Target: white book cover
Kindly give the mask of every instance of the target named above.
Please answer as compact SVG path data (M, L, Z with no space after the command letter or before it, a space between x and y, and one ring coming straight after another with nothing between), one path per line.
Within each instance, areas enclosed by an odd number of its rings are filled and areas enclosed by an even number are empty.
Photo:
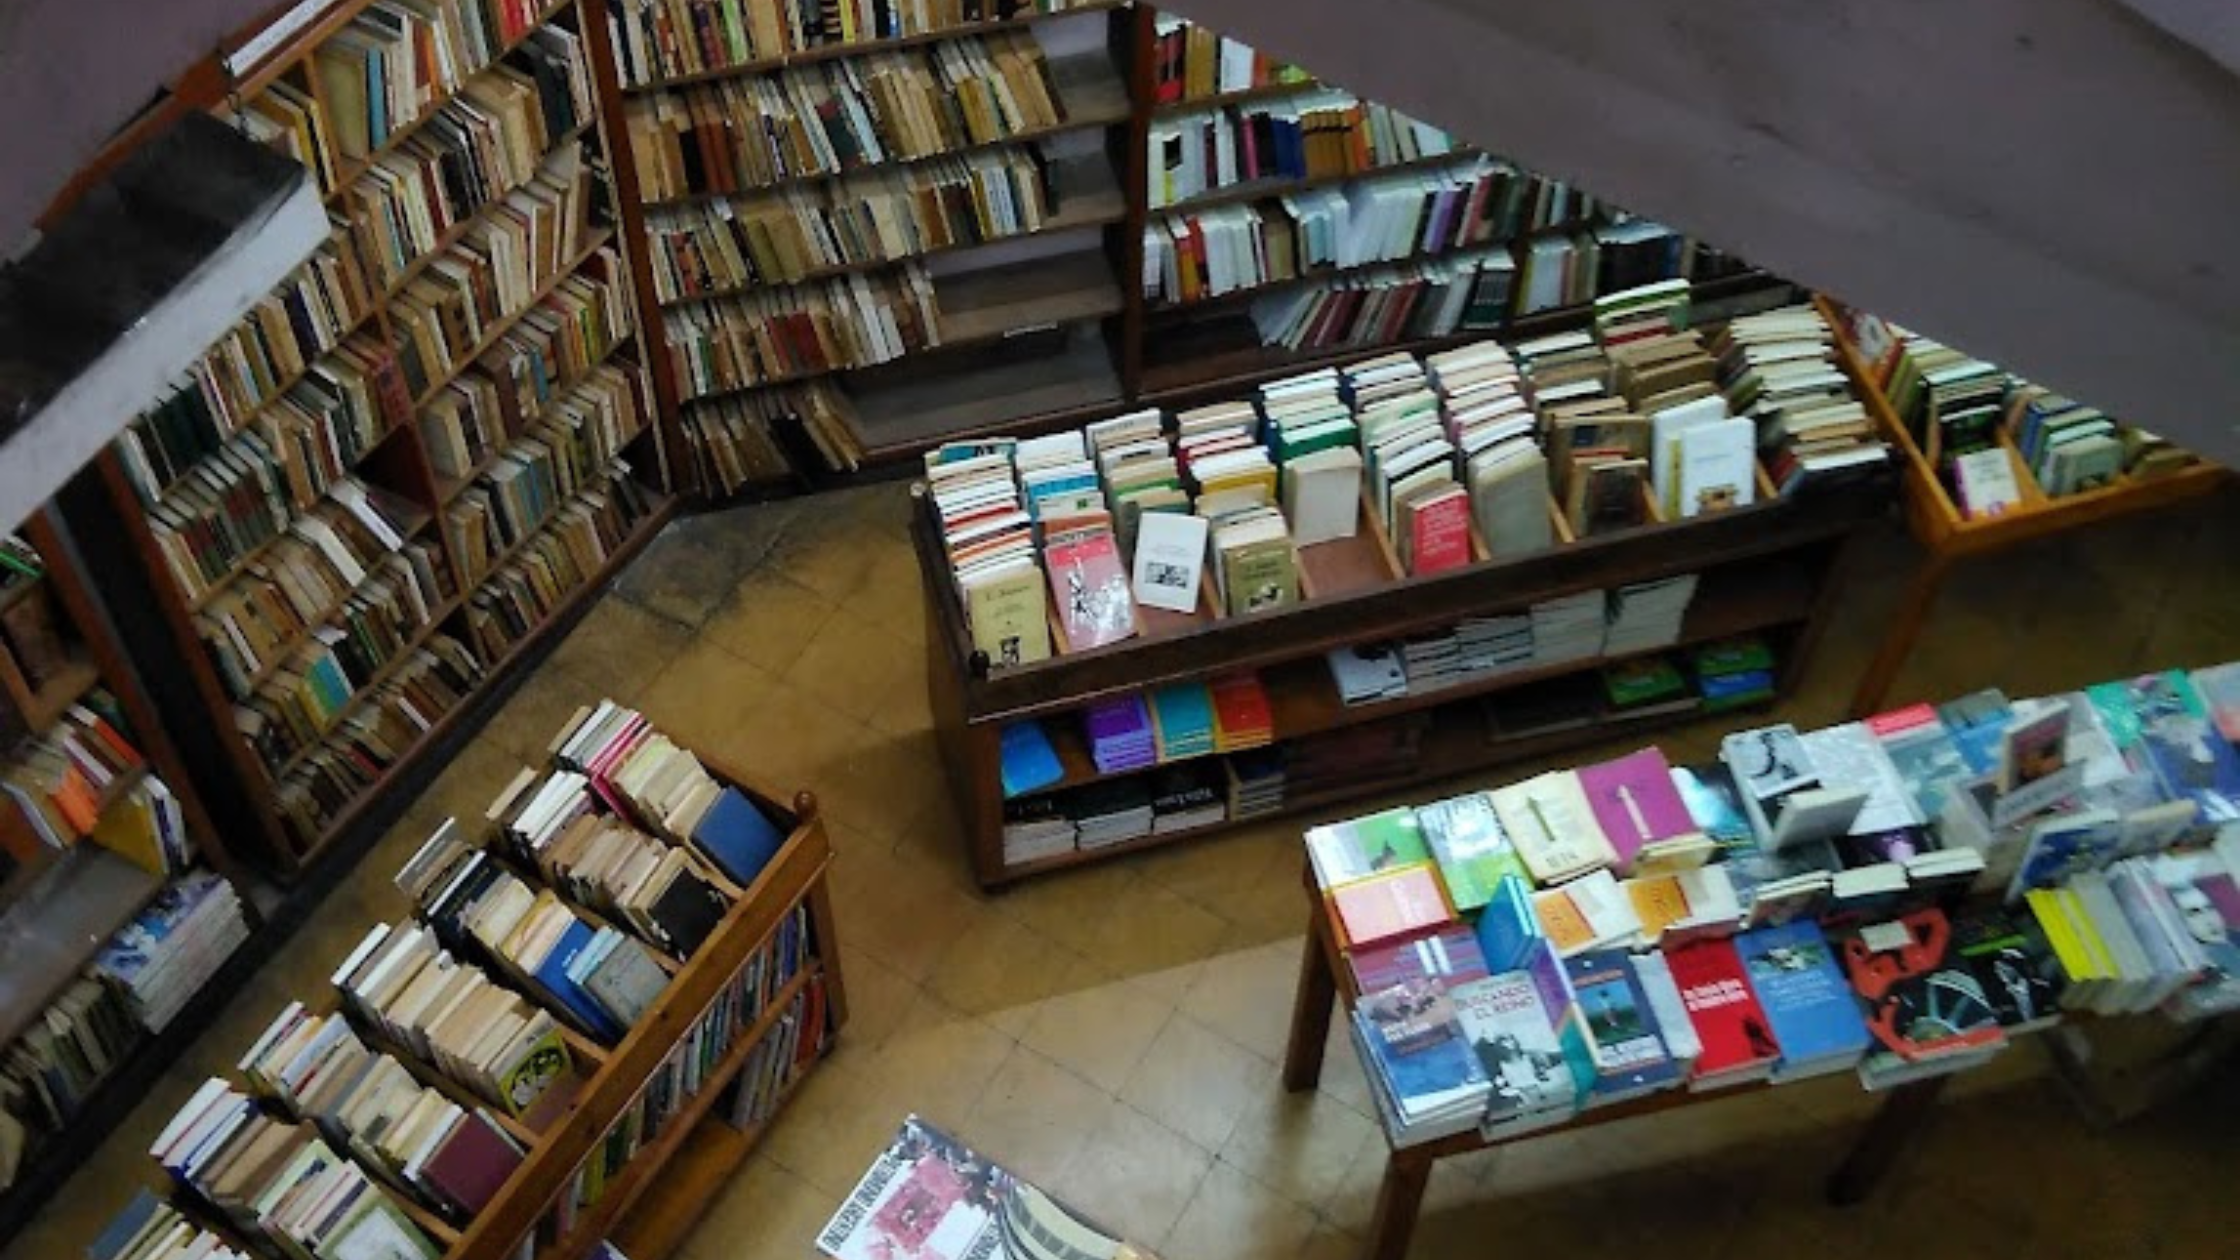
M1137 532L1132 581L1137 601L1144 606L1185 613L1196 610L1205 554L1208 524L1204 518L1172 512L1153 512L1144 514Z
M1756 425L1748 417L1735 417L1693 427L1680 434L1677 482L1672 495L1678 516L1685 517L1751 504L1755 496Z

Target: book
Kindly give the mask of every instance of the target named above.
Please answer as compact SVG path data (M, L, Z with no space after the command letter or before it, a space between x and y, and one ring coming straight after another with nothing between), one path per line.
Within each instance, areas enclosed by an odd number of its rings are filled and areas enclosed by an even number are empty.
M691 832L692 846L715 864L733 883L743 888L750 885L784 844L786 834L737 788L726 785L718 792Z
M1132 585L1137 602L1148 607L1189 614L1197 610L1208 535L1208 523L1203 517L1165 512L1146 513L1136 531Z
M2006 1035L1978 976L1953 949L1951 925L1941 910L1931 907L1864 929L1843 941L1845 965L1853 985L1867 1009L1867 1024L1881 1050L1910 1062L1977 1053L2004 1045Z
M1660 750L1649 747L1619 758L1578 768L1578 780L1603 835L1609 839L1617 857L1616 868L1621 874L1629 870L1641 848L1652 843L1682 836L1697 830L1684 801L1672 781L1671 769Z
M1597 1076L1589 1091L1593 1104L1621 1101L1678 1083L1681 1074L1663 1045L1649 1004L1623 950L1595 950L1565 959L1564 967L1574 999L1572 1015L1583 1032Z
M1780 1046L1750 984L1741 956L1732 940L1699 940L1666 953L1667 964L1702 1048L1689 1086L1694 1089L1711 1089L1768 1077L1780 1055Z
M1527 869L1541 884L1556 883L1616 864L1618 855L1602 832L1576 772L1565 770L1548 772L1521 783L1498 788L1491 793L1494 809Z
M1433 931L1454 921L1454 913L1433 867L1420 862L1389 869L1335 887L1327 895L1347 949L1407 939Z
M1796 921L1750 930L1733 939L1754 994L1781 1050L1773 1079L1791 1079L1854 1067L1871 1042L1852 989L1819 925L1809 920Z
M1083 651L1123 640L1136 633L1135 609L1116 542L1108 530L1094 532L1084 538L1047 549L1045 560L1058 617L1070 651Z
M1454 985L1447 992L1463 1037L1474 1053L1490 1088L1482 1124L1493 1131L1545 1113L1568 1118L1576 1106L1579 1090L1561 1048L1553 1018L1546 1008L1531 977L1521 971L1511 971Z
M2066 701L2053 701L2036 708L2029 716L2014 718L2000 733L1998 747L1997 788L2001 794L2010 794L2027 785L2057 773L2065 763L2066 742L2070 723L2070 709Z
M1530 882L1521 873L1506 876L1498 882L1494 892L1482 906L1476 926L1476 936L1480 951L1490 969L1506 971L1523 969L1538 950L1549 942L1538 915Z
M1476 1125L1490 1091L1485 1070L1462 1029L1447 990L1434 984L1417 984L1362 995L1353 1012L1356 1035L1393 1141L1400 1145L1414 1144Z
M1376 873L1431 861L1432 855L1417 811L1404 806L1332 824L1310 827L1304 835L1307 851L1321 887L1327 891Z
M2011 1035L2035 1031L2060 1022L2059 998L2062 982L2060 966L2042 930L2027 913L1980 906L1951 918L1951 951L1971 971L1997 1022Z
M1415 808L1414 813L1425 846L1436 863L1457 911L1466 915L1485 907L1506 878L1525 876L1525 867L1511 844L1487 793L1470 793Z
M1357 949L1347 954L1360 992L1369 992L1417 982L1430 981L1449 987L1489 974L1479 943L1467 928L1455 925L1411 940Z

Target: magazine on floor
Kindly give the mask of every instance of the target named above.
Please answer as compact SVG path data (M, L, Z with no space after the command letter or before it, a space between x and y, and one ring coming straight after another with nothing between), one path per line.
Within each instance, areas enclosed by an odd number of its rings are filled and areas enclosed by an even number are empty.
M1039 1190L912 1114L819 1234L817 1248L837 1260L1157 1260L1150 1252L1121 1240L1086 1222Z

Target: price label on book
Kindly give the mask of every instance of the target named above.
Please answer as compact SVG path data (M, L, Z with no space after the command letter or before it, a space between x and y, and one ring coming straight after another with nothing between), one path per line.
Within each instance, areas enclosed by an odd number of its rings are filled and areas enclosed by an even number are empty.
M1056 321L1009 329L1002 334L1004 339L1009 339L1057 330L1060 326Z

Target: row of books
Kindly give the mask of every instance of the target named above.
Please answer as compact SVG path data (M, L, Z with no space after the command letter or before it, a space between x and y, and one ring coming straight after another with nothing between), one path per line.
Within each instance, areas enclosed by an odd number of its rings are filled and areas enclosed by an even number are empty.
M1519 316L1587 304L1598 295L1674 278L1701 282L1743 274L1750 270L1746 263L1660 224L1636 218L1579 231L1541 235L1518 246L1518 294L1516 312Z
M1257 756L1275 767L1274 793L1250 812L1267 812L1280 806L1282 761L1269 748L1233 757L1205 758L1098 781L1070 789L1027 794L1005 801L1002 840L1006 865L1019 865L1078 850L1090 851L1148 837L1219 825L1235 817L1251 816L1237 810L1238 766Z
M332 823L479 686L485 667L473 652L448 634L437 632L411 652L355 711L330 731L281 778L274 792L275 809L299 853L315 850Z
M146 764L143 754L103 713L114 713L114 699L105 691L97 691L67 708L49 729L32 733L0 760L0 806L17 814L24 825L7 827L9 856L23 862L38 858L37 848L15 851L17 840L58 852L98 833L122 783L131 781Z
M2011 511L2024 502L2023 478L2044 496L2058 498L2105 486L2123 477L2146 477L2184 467L2192 457L2158 437L1941 343L1863 313L1853 313L1848 330L1869 362L1870 373L1888 396L1893 410L1968 518L1985 518Z
M364 225L366 251L384 284L393 284L415 260L434 249L436 241L496 202L508 201L535 181L552 179L546 168L569 158L580 161L580 145L554 146L592 121L594 109L588 65L576 34L550 25L534 33L525 52L535 71L532 76L501 65L474 77L406 141L373 160L352 186L355 198L367 209Z
M790 182L946 154L1061 125L1067 118L1042 46L1028 33L1002 32L852 59L810 64L743 79L631 99L624 110L643 197L650 203L706 194L742 193Z
M188 471L147 514L150 532L180 593L192 604L229 579L259 548L286 530L296 515L344 482L359 459L397 425L409 408L395 358L370 340L348 342L313 368L273 410L268 422L226 445Z
M26 686L34 692L42 691L69 669L76 658L75 639L59 609L55 590L48 580L46 562L37 549L19 534L0 535L0 653L12 663Z
M153 505L201 462L250 425L277 396L311 398L294 385L370 314L375 300L349 233L338 232L279 287L255 304L240 322L197 359L169 394L142 413L119 435L118 446L124 469L144 503ZM326 414L321 407L299 403L297 413L306 420ZM268 444L284 445L267 433Z
M1149 203L1156 210L1257 181L1323 179L1367 173L1378 167L1439 157L1455 150L1450 134L1384 106L1335 89L1318 88L1272 100L1155 118L1148 132Z
M1161 104L1187 103L1221 95L1286 84L1312 86L1312 79L1300 68L1278 61L1240 41L1170 13L1159 12L1154 19L1154 101Z
M648 496L634 480L627 464L617 459L605 479L605 489L585 492L567 505L501 569L483 581L466 602L466 627L469 641L486 660L498 660L548 621L558 606L596 582L653 507Z
M1489 251L1368 269L1262 296L1251 305L1250 318L1263 343L1299 354L1450 336L1460 331L1496 328L1503 321L1512 299L1515 264L1505 251Z
M1030 148L1007 148L941 158L920 165L853 176L824 187L747 200L728 199L655 211L647 221L655 292L664 303L702 298L761 285L798 283L823 271L903 260L930 251L978 244L1041 230L1058 207L1046 167Z
M725 496L736 495L751 487L781 483L795 473L781 435L788 432L808 433L826 459L826 466L837 470L854 467L852 459L843 459L831 444L834 435L847 436L846 426L833 412L841 404L828 382L810 381L799 386L725 396L698 402L687 411L682 425L703 483Z
M187 1219L173 1206L157 1198L152 1191L141 1188L130 1204L111 1221L86 1252L91 1260L253 1260L255 1254Z
M477 0L446 6L419 6L396 0L376 0L314 49L308 64L317 82L328 134L337 153L324 155L331 171L364 159L422 123L430 109L466 85L471 88L481 81L477 74L526 39L543 40L564 32L537 23L544 15L535 0Z
M439 547L414 540L416 511L409 503L352 479L338 484L332 501L295 519L284 536L261 552L239 579L208 600L194 615L196 630L231 696L245 699L271 664L324 624L376 575L404 580L418 590L431 608L452 594L448 562Z
M1079 714L1080 730L1097 775L1125 774L1163 764L1264 747L1275 739L1270 702L1257 676L1248 671L1223 676L1208 683L1181 683L1095 702ZM1046 789L1064 779L1067 773L1043 721L1031 719L1007 725L1001 739L1002 777L1007 800Z
M2169 770L2172 736L2208 750L2207 764L2240 770L2206 694L2240 695L2231 666L2104 683L2069 698L2012 704L1989 692L1804 735L1782 725L1729 734L1719 764L1674 769L1653 749L1483 793L1310 830L1307 844L1363 995L1356 1024L1397 1140L1414 1141L1476 1125L1498 1137L1693 1077L1695 1089L1855 1068L1870 1089L1973 1065L2066 1007L2111 1013L2159 1006L2183 1017L2225 1007L2239 915L2229 840L2213 844L2232 797ZM1938 908L1971 889L2006 894L2006 906L1948 916ZM1981 801L2010 818L1995 831L1964 824ZM1505 1036L1534 1048L1531 1089ZM1658 969L1668 969L1685 1001L1659 1000Z
M615 42L621 80L626 87L654 87L666 79L741 68L811 51L842 48L939 33L970 25L1080 8L1080 0L841 0L837 3L815 3L804 0L752 0L710 7L683 0L661 0L631 5L609 0L609 12L620 33Z
M1475 157L1447 170L1366 178L1338 188L1305 189L1256 205L1226 206L1156 219L1145 228L1143 285L1146 298L1159 303L1183 303L1307 277L1316 273L1443 252L1494 240L1499 226L1483 214L1493 185L1494 163Z
M912 262L882 275L855 274L780 290L763 290L665 311L664 320L673 368L687 399L835 370L887 362L941 343L935 286L922 265Z
M555 205L550 220L531 224L503 212L478 221L468 239L444 254L409 284L389 312L404 378L416 401L424 402L475 359L498 329L530 311L563 276L586 270L609 285L625 285L622 257L613 246L602 244L588 252L596 230L581 218L565 218Z
M418 427L431 464L438 477L456 487L478 475L507 436L522 434L554 408L563 419L589 408L618 415L615 430L633 433L640 425L628 419L627 407L646 414L644 368L627 362L607 364L608 356L632 335L634 317L627 294L614 277L599 278L580 273L564 279L540 305L517 320L489 353L445 384L422 409Z

